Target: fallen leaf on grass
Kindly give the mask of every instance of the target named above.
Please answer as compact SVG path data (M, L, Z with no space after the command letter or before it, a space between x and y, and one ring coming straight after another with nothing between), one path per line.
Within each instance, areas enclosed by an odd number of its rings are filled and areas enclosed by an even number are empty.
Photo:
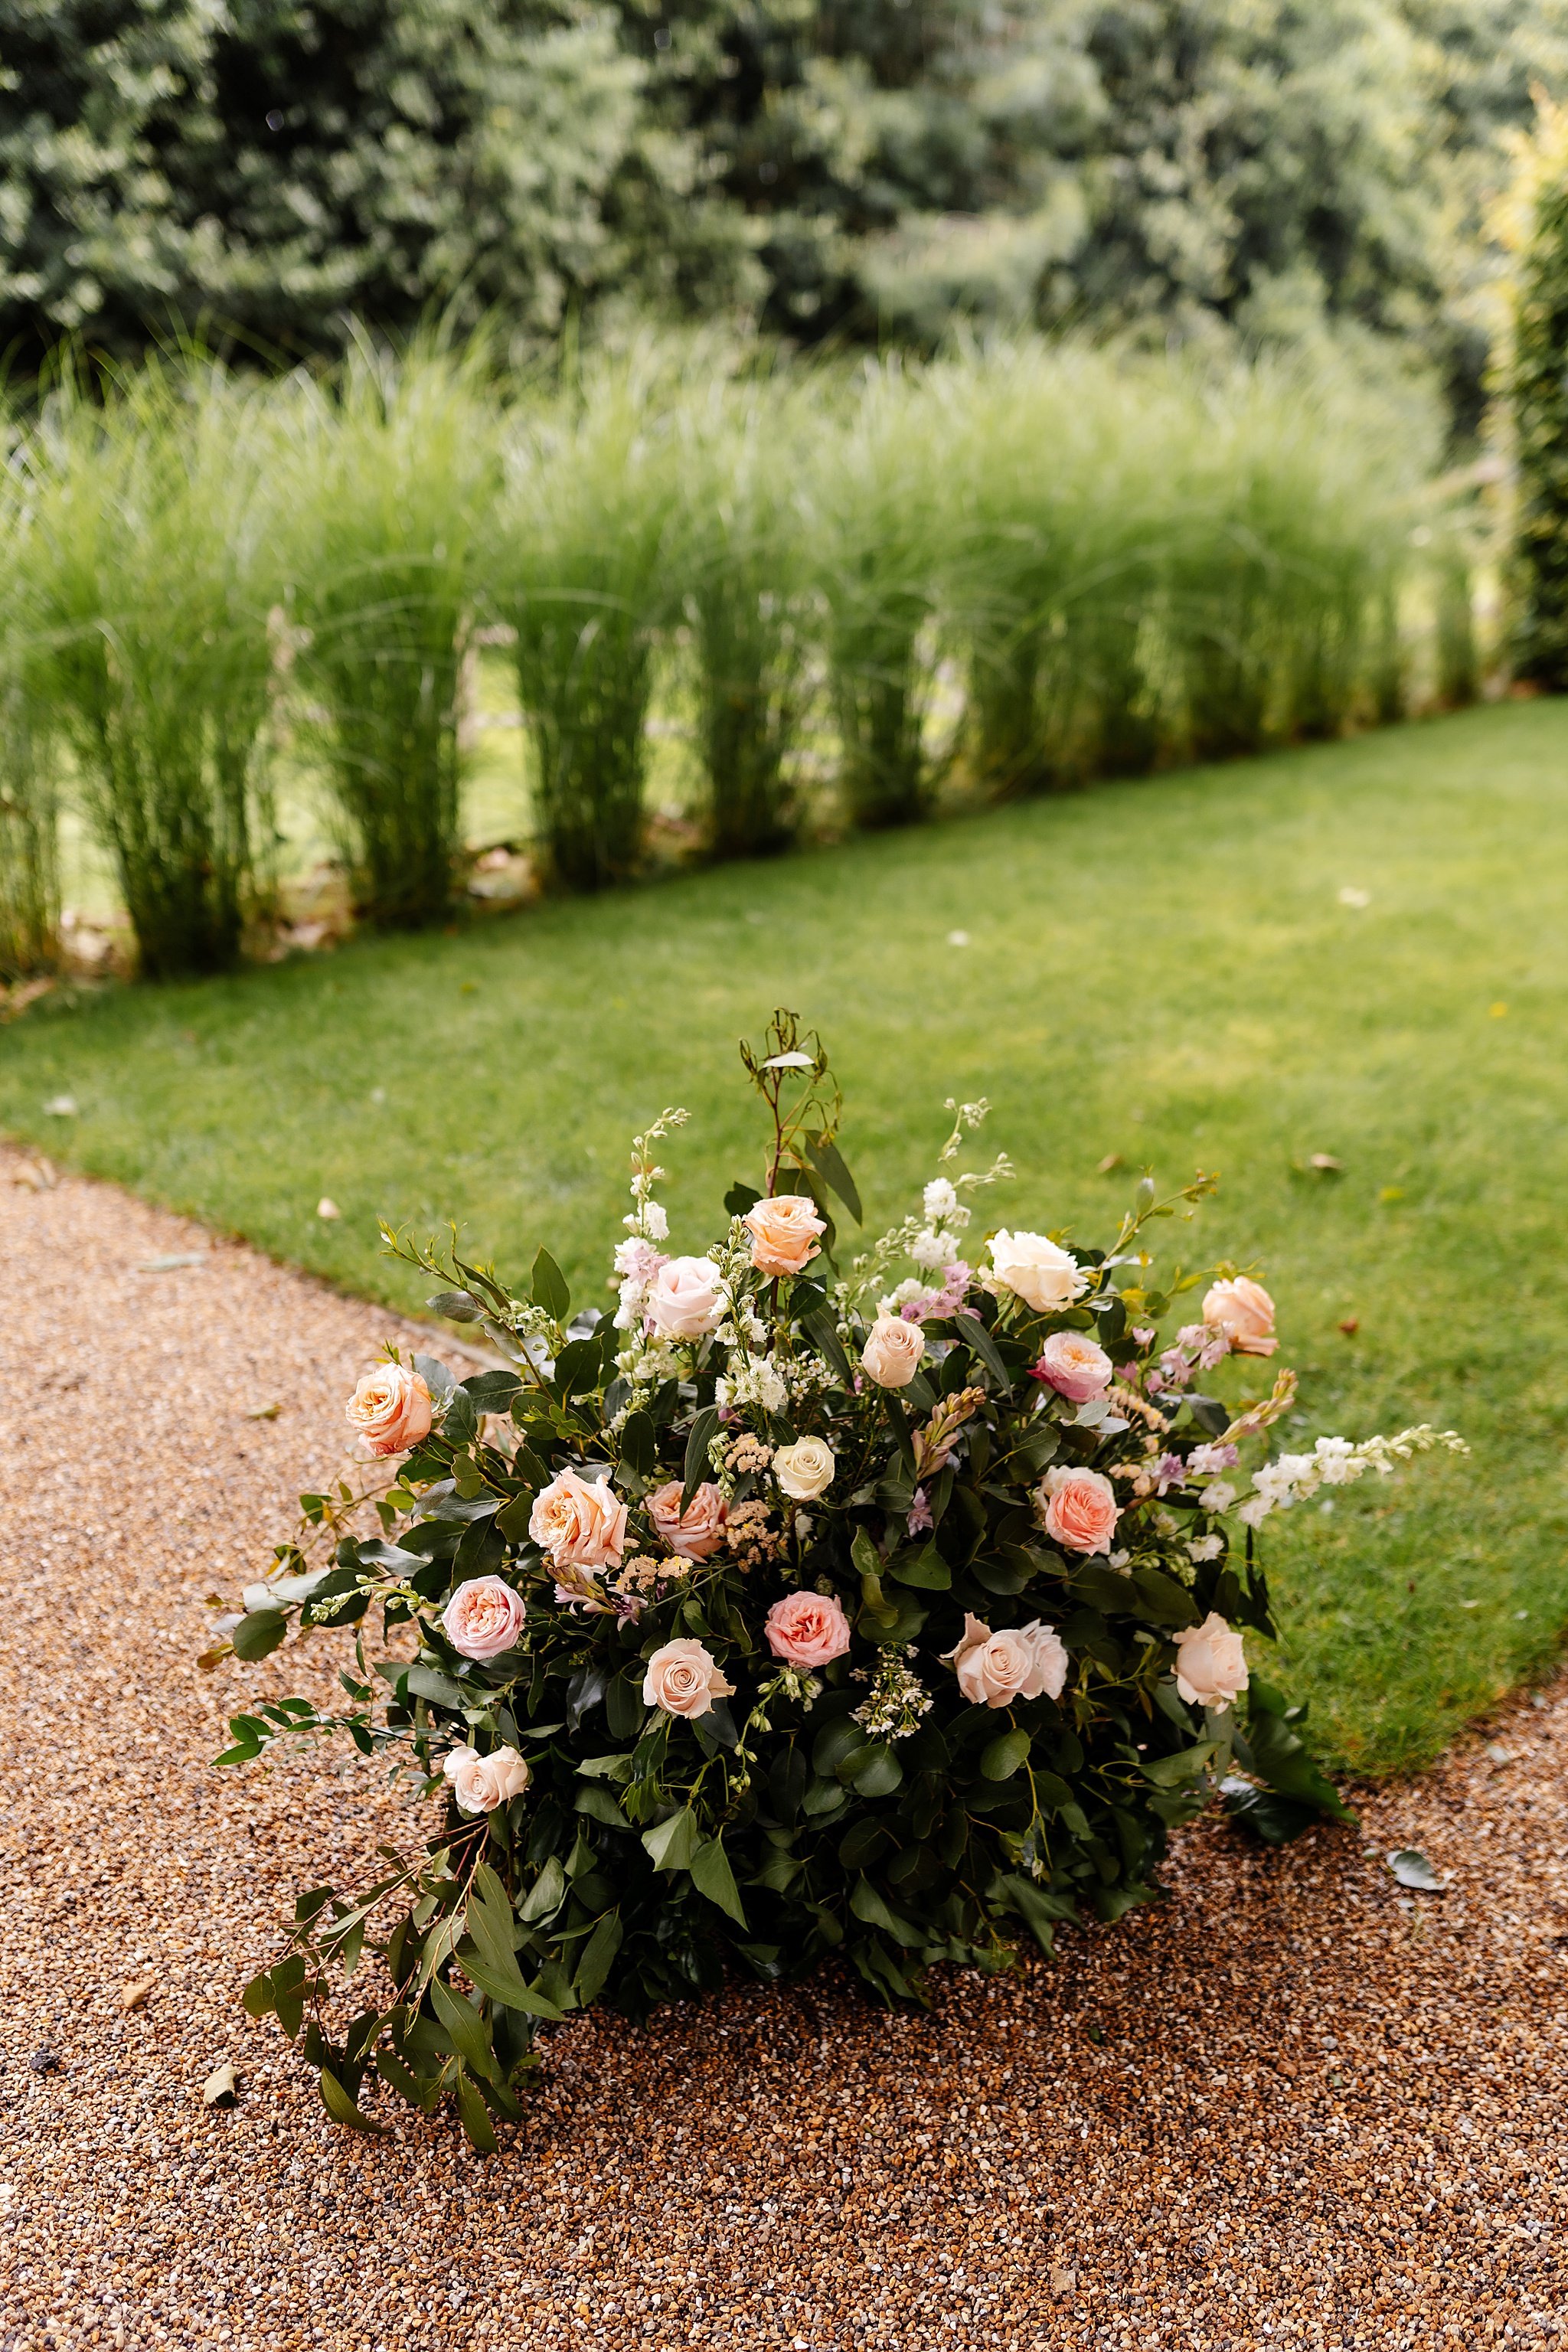
M1125 1163L1122 1154L1117 1152L1113 1152L1105 1156L1098 1164L1096 1173L1102 1175L1107 1175L1123 1167Z
M1360 1329L1360 1318L1353 1316L1350 1316L1340 1320L1337 1328L1346 1337L1353 1337Z
M1415 1891L1443 1892L1447 1883L1439 1876L1426 1856L1415 1849L1404 1849L1390 1853L1386 1857L1388 1866L1400 1885Z
M57 1118L72 1118L78 1116L78 1105L72 1095L61 1093L48 1098L43 1106L45 1115Z
M337 1204L329 1196L322 1196L318 1202L316 1213L318 1219L330 1222L341 1220L342 1213Z

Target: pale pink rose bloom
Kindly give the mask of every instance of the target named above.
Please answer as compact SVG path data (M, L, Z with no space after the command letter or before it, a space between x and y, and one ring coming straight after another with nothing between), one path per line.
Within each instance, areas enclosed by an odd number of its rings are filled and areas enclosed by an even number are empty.
M1025 1695L1025 1687L1037 1671L1033 1644L1019 1630L1007 1629L994 1634L985 1623L966 1612L963 1635L952 1652L943 1654L945 1661L953 1664L961 1692L973 1704L1002 1708Z
M679 1638L664 1644L648 1659L643 1688L643 1702L686 1719L700 1718L710 1712L716 1699L733 1696L734 1686L728 1681L704 1644L696 1639Z
M703 1482L696 1489L683 1515L679 1506L684 1482L672 1479L646 1498L645 1507L656 1529L670 1549L689 1561L708 1560L723 1545L725 1533L726 1507L719 1487L711 1482Z
M506 1801L523 1795L531 1778L529 1768L511 1746L503 1747L483 1756L471 1746L453 1749L443 1761L442 1772L451 1781L459 1811L469 1815L488 1814Z
M1177 1652L1175 1675L1178 1692L1184 1702L1226 1712L1235 1698L1248 1688L1248 1675L1242 1636L1218 1613L1212 1612L1199 1626L1178 1631L1173 1637Z
M866 1371L874 1381L885 1388L903 1388L912 1380L925 1354L926 1341L920 1326L897 1316L878 1316L865 1341L861 1360Z
M658 1267L645 1297L646 1319L657 1333L670 1339L696 1339L712 1332L723 1316L724 1299L717 1267L710 1259L687 1256L668 1259Z
M604 1478L589 1483L569 1467L560 1473L537 1496L530 1517L530 1536L549 1554L555 1568L574 1567L593 1570L619 1566L626 1534L627 1508Z
M1049 1470L1038 1491L1044 1508L1044 1524L1052 1538L1070 1549L1088 1554L1109 1551L1120 1513L1110 1482L1100 1473L1085 1468L1059 1465Z
M818 1216L810 1196L781 1195L758 1202L742 1219L752 1234L751 1252L752 1265L763 1273L781 1276L797 1276L818 1250L817 1237L826 1231L826 1221Z
M1021 1696L1028 1700L1043 1696L1058 1700L1065 1685L1069 1665L1068 1654L1055 1629L1037 1620L1018 1630L1018 1637L1029 1645L1033 1660L1030 1676L1022 1687Z
M804 1589L784 1597L770 1608L763 1627L774 1655L791 1665L807 1669L822 1666L845 1654L850 1647L850 1627L838 1599Z
M1012 1291L1037 1312L1056 1311L1071 1304L1088 1288L1088 1279L1071 1255L1044 1234L1000 1229L989 1243L994 1282Z
M362 1375L346 1409L346 1418L363 1438L369 1451L375 1455L386 1455L412 1449L430 1433L433 1416L431 1393L422 1375L401 1364L389 1362Z
M1244 1276L1232 1280L1217 1281L1205 1295L1203 1304L1204 1322L1224 1333L1236 1351L1247 1355L1267 1356L1274 1352L1279 1345L1275 1333L1275 1307L1271 1297L1259 1284Z
M440 1622L450 1643L461 1654L473 1660L488 1660L514 1646L524 1630L525 1606L522 1597L499 1576L488 1575L466 1581L449 1600Z
M1040 1357L1033 1369L1037 1375L1071 1402L1082 1403L1102 1396L1114 1370L1109 1357L1094 1339L1079 1331L1064 1330L1052 1333L1044 1343Z

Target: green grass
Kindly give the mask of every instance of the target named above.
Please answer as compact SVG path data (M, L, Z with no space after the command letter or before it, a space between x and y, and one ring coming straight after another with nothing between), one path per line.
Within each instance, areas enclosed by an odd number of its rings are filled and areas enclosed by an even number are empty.
M324 961L35 1008L0 1044L0 1124L79 1165L206 1218L341 1283L406 1306L418 1291L376 1254L375 1213L428 1227L448 1213L516 1276L545 1239L591 1297L619 1231L626 1138L667 1102L686 1102L694 1120L671 1154L675 1245L704 1244L726 1181L758 1168L761 1135L740 1082L732 1040L784 1001L825 1026L849 1097L845 1147L880 1221L927 1172L949 1096L992 1097L988 1134L1025 1171L994 1216L1104 1235L1142 1162L1177 1181L1200 1164L1223 1177L1189 1253L1262 1261L1304 1389L1292 1444L1427 1420L1461 1429L1475 1451L1270 1524L1268 1540L1286 1633L1283 1670L1334 1760L1381 1770L1426 1759L1463 1718L1554 1656L1565 1617L1568 1289L1561 1236L1568 1135L1562 1013L1568 960L1568 708L1512 704L1326 746L1013 807L966 822L540 910L458 934L365 941ZM1296 1172L1318 1150L1343 1162L1338 1179ZM69 1126L41 1108L61 1091L80 1106ZM323 1191L344 1211L335 1227L313 1216ZM1363 912L1340 903L1344 885L1373 894ZM1130 1172L1096 1176L1111 1151Z

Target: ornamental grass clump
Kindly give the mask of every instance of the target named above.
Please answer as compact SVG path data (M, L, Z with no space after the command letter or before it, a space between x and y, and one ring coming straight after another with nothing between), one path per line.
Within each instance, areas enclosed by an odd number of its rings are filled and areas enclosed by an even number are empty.
M35 631L30 604L26 542L30 523L27 486L23 469L14 461L0 469L0 982L13 982L47 969L54 960L59 908L57 792L47 732L47 719L29 658Z
M302 379L285 405L280 450L292 493L291 568L298 672L335 808L337 824L363 914L384 928L413 928L440 920L451 905L461 849L460 692L474 616L476 538L500 480L494 415L482 389L478 345L463 360L423 344L395 359L361 342L331 388Z
M741 1973L777 1981L836 1957L881 2001L918 2000L935 1963L1005 1968L1028 1936L1048 1951L1060 1921L1116 1918L1154 1895L1168 1836L1238 1764L1237 1811L1271 1839L1343 1806L1310 1761L1278 1693L1250 1671L1243 1636L1273 1630L1255 1538L1272 1510L1443 1443L1428 1429L1244 1465L1293 1401L1267 1290L1236 1268L1160 1273L1150 1248L1156 1219L1189 1215L1214 1186L1203 1176L1163 1202L1146 1178L1104 1247L1015 1226L975 1227L1009 1164L964 1165L984 1104L960 1105L912 1213L853 1256L838 1233L861 1209L839 1148L840 1102L819 1040L782 1012L744 1065L768 1117L760 1184L734 1183L715 1240L671 1252L659 1161L685 1115L668 1110L633 1144L630 1212L613 1260L617 1308L579 1307L545 1248L521 1292L485 1267L389 1232L388 1247L441 1282L430 1303L506 1360L459 1381L436 1356L389 1357L362 1378L346 1410L370 1469L302 1500L301 1525L204 1662L258 1658L320 1627L353 1636L337 1712L289 1698L234 1717L228 1766L258 1758L278 1738L345 1739L426 1802L425 1835L366 1889L302 1896L288 1951L247 1988L246 2005L300 2038L333 2116L363 2129L371 2079L427 2110L451 2096L476 2147L516 2113L540 2028L603 1999L630 2018ZM364 1969L353 2021L336 2025L337 1979Z
M672 439L645 371L635 364L593 369L583 383L543 405L520 406L510 421L505 441L505 483L485 554L490 604L512 632L520 698L531 737L531 779L538 834L556 878L568 888L592 891L629 877L641 858L648 716L658 632L679 610L679 584L672 569L677 488Z
M146 977L218 971L235 961L260 856L271 833L265 753L275 665L268 615L279 586L260 404L216 371L149 366L92 399L79 383L62 382L46 404L27 447L34 485L33 522L25 544L26 595L37 635L28 671L70 745L87 816L110 855Z

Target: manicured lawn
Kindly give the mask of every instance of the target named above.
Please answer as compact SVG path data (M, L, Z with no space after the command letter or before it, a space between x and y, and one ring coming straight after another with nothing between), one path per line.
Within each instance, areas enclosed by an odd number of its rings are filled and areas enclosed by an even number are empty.
M732 1047L782 1001L824 1025L849 1097L845 1145L876 1223L901 1212L944 1130L943 1097L990 1096L989 1144L1008 1149L1024 1174L991 1218L1104 1235L1142 1163L1175 1181L1201 1164L1224 1179L1188 1253L1259 1259L1281 1304L1286 1358L1301 1369L1303 1416L1288 1441L1430 1421L1460 1428L1475 1452L1270 1524L1269 1552L1287 1634L1282 1669L1334 1760L1381 1769L1426 1759L1465 1716L1554 1655L1568 1611L1563 1441L1568 1433L1568 1286L1561 1231L1568 1165L1568 707L1509 705L1270 760L1123 785L765 866L717 871L594 903L562 904L458 935L382 941L219 982L46 1002L0 1034L0 1125L75 1164L195 1213L341 1283L408 1306L420 1291L377 1255L374 1215L429 1227L455 1214L470 1246L519 1275L544 1239L591 1297L620 1227L625 1138L667 1102L691 1108L668 1189L678 1247L709 1239L726 1181L756 1171L761 1138ZM68 1092L77 1119L47 1118L45 1100ZM1339 1177L1304 1172L1319 1151L1342 1162ZM323 1192L344 1212L335 1226L313 1214Z

